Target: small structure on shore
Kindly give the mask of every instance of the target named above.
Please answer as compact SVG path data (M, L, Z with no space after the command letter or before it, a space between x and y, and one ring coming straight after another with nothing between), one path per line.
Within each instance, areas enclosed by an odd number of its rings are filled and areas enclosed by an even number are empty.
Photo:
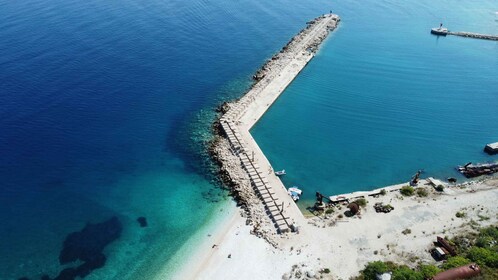
M438 244L442 247L453 256L456 256L456 252L454 248L443 238L438 236L437 239Z
M421 172L422 174L422 170L418 170L414 176L412 176L412 178L410 182L411 187L412 186L416 186L418 184L420 177Z
M432 252L433 257L438 261L446 259L446 257L448 254L448 253L444 248L440 247L437 247L433 249Z
M445 280L466 279L471 278L479 275L481 271L479 266L477 264L473 263L474 264L469 264L464 266L458 267L445 271L439 273L434 276L431 280Z
M385 205L381 202L377 202L373 207L377 213L388 213L395 209L394 208L394 207L389 204Z
M347 206L349 210L353 216L357 214L358 212L359 214L360 209L359 205L357 203L353 202L354 203L351 203Z
M498 154L498 142L494 142L496 143L491 143L486 145L484 149L485 152L491 155Z

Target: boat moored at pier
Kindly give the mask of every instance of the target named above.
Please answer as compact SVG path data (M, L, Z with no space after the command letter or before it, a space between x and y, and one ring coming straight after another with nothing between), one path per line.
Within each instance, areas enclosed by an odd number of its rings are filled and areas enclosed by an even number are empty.
M295 186L288 189L288 193L292 198L296 203L300 198L303 192L302 190Z
M284 168L283 170L277 171L276 170L275 175L280 176L286 175L286 172Z

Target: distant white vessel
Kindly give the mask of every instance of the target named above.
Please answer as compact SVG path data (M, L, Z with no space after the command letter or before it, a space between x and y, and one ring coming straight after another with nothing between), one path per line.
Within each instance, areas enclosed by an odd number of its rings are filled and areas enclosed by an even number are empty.
M438 35L446 36L448 33L448 29L443 27L443 25L441 22L440 25L438 28L432 28L431 30L431 34Z
M297 187L295 186L288 189L288 193L296 203L300 198L300 197L302 194L304 192Z
M275 174L275 175L280 176L286 175L286 173L285 169L284 169L280 171L276 171Z

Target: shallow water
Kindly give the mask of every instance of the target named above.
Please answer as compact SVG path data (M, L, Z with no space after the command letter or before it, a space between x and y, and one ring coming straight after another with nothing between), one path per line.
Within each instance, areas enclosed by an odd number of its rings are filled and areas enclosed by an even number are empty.
M442 22L451 30L498 34L495 10L496 6L490 1L469 2L441 1L416 1L411 2L385 1L350 2L339 2L334 9L343 18L339 29L330 36L318 54L282 95L251 132L276 170L285 168L288 174L282 178L287 186L297 185L303 188L307 199L312 199L316 190L329 195L369 189L408 181L417 170L423 169L423 176L441 177L458 176L453 167L470 162L484 162L498 159L481 152L486 143L498 141L498 42L479 40L451 36L439 38L429 34L430 28Z

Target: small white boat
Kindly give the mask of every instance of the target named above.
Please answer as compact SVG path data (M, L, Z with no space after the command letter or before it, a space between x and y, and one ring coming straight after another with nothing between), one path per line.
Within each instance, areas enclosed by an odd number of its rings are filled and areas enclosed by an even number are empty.
M300 198L300 197L302 194L304 192L295 186L288 189L288 193L296 203Z
M433 28L431 29L431 33L435 35L446 36L448 33L448 29L446 28L440 27L438 28Z
M285 169L284 169L280 171L276 171L275 174L275 175L280 176L286 175L286 173Z

